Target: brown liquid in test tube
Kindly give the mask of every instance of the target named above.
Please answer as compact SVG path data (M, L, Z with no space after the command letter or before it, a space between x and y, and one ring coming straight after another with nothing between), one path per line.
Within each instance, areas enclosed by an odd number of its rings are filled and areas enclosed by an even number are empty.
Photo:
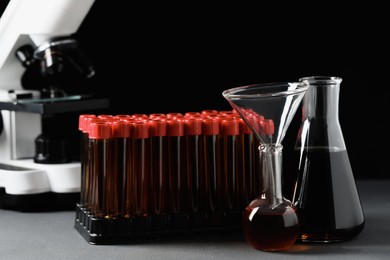
M91 131L98 131L93 129L97 127L96 125L97 123L102 124L106 124L108 121L97 117L87 120L86 124L86 128L88 132L88 137L87 152L85 162L85 190L84 194L85 198L84 197L86 208L86 210L92 212L93 205L96 203L97 189L98 189L97 184L97 180L98 176L96 167L96 162L93 160L98 157L95 153L97 148L97 144L96 138L91 138ZM92 133L92 135L96 135L96 133Z
M263 182L262 178L262 174L258 174L262 172L262 165L260 157L260 153L259 146L260 144L258 140L255 136L254 132L252 132L254 138L253 142L254 148L253 146L254 158L253 180L254 186L253 185L254 191L253 189L254 200L262 191L262 182ZM255 128L257 133L261 133L262 132L261 128L264 124L264 122L265 118L262 116L255 113L253 113L249 111L247 115L248 120L252 121L251 125Z
M242 210L242 200L244 172L240 168L241 162L237 159L239 158L242 147L239 142L240 141L239 136L240 133L239 128L239 122L237 119L230 117L226 117L221 119L220 126L222 140L221 147L221 153L223 164L222 172L223 174L223 181L224 185L223 190L223 197L225 197L225 210L230 211L235 211Z
M117 182L118 174L116 169L117 165L117 152L115 151L116 147L115 146L118 138L113 136L115 125L118 121L114 121L114 117L107 117L106 119L111 128L111 137L108 143L107 147L105 147L107 160L106 164L108 169L104 173L104 178L102 179L103 187L104 218L111 218L115 217L115 211L117 211L117 196L115 188L115 183Z
M125 214L125 207L124 207L126 199L124 195L126 187L125 188L126 180L126 170L127 160L129 156L127 147L130 136L130 130L131 124L125 119L120 119L125 117L119 116L112 120L111 124L113 144L112 154L113 162L113 170L112 175L108 176L109 180L109 185L112 191L111 193L107 195L109 202L109 214L113 214L114 217L123 217Z
M97 116L93 114L79 114L79 120L78 125L80 133L80 149L81 149L80 153L81 171L80 194L80 204L83 209L88 210L88 205L86 199L87 193L89 192L88 187L88 181L89 175L88 170L89 166L88 151L89 136L88 129L89 120Z
M239 122L240 133L238 137L239 140L237 149L238 153L238 169L243 172L242 178L242 182L240 186L241 191L239 204L245 206L247 205L255 198L259 191L260 187L258 187L260 181L256 174L260 171L260 158L258 146L259 144L252 131L249 127L235 110L230 111L221 111L225 116L232 117L238 120Z
M186 149L185 156L187 164L186 163L187 171L186 169L187 179L187 191L188 189L190 212L195 213L204 212L204 201L205 197L203 196L205 192L204 180L204 176L202 173L203 166L202 159L202 144L201 140L202 128L202 120L199 115L195 116L186 113L186 118L184 119L184 123L185 145Z
M167 120L168 162L169 183L170 201L170 209L172 214L183 214L188 213L188 199L187 201L188 193L186 190L186 185L187 181L186 178L185 151L184 128L184 124L181 119L170 119Z
M239 197L239 201L240 209L244 209L246 205L254 199L256 195L253 191L254 189L254 185L253 180L254 176L255 158L259 163L259 157L255 157L258 149L257 141L254 136L252 132L248 126L241 117L234 109L230 111L220 111L220 115L221 114L229 118L233 118L238 121L239 125L239 135L237 135L237 159L236 157L238 173L242 172L243 173L238 175L239 183L239 187L240 192Z
M206 211L208 212L210 225L220 225L222 216L221 216L223 208L222 184L221 171L220 144L219 136L220 132L218 118L204 118L202 121L202 140L204 169L203 170L205 182L206 194Z
M243 147L242 151L243 151L242 155L240 156L243 163L243 170L245 173L245 178L244 182L245 188L243 198L243 204L248 205L256 196L259 192L259 188L257 188L259 180L255 181L256 177L256 173L260 172L260 160L257 140L248 126L243 120L242 118L239 119L240 125L240 133L243 139L242 142Z
M132 156L133 166L132 175L133 179L131 183L131 188L130 193L128 199L130 200L135 199L135 216L148 216L150 213L150 207L151 209L149 194L150 196L150 153L149 130L148 123L145 121L137 121L132 123L132 129L133 147Z
M91 204L91 213L98 218L112 217L108 215L108 202L105 196L108 192L107 177L111 172L112 164L111 152L112 148L111 129L109 122L105 121L91 121L89 125L89 147L91 163Z
M136 210L136 202L133 194L136 185L135 181L134 172L134 161L133 154L135 150L134 147L134 137L133 128L132 124L137 121L134 117L130 116L122 119L125 123L129 125L129 136L125 138L124 143L124 172L122 201L120 205L120 210L124 211L122 213L124 217L129 218L135 215Z
M150 147L151 179L150 178L151 186L152 214L162 215L166 215L168 212L168 181L169 183L167 168L167 160L168 156L167 145L167 123L164 119L160 119L156 118L158 119L153 119L148 122L149 126L150 140Z

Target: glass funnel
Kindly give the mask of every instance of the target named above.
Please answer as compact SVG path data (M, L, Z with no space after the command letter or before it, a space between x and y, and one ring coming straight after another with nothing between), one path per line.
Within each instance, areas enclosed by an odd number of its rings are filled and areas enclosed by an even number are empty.
M289 249L296 241L299 231L299 224L296 209L291 202L283 197L282 190L282 153L283 147L282 142L289 126L308 88L308 87L300 83L281 82L277 83L268 83L251 85L234 88L223 91L222 95L239 114L255 135L259 142L261 170L258 174L260 175L261 185L260 193L245 209L242 220L243 233L247 242L256 249L266 251L277 251Z

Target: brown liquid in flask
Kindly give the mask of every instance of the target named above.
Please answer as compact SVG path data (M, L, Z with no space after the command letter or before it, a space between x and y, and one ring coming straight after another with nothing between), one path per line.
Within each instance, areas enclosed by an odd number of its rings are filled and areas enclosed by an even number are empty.
M300 224L300 233L298 239L304 242L332 242L348 240L356 236L363 230L365 222L364 216L348 155L338 118L339 87L342 79L337 77L317 76L299 79L305 84L309 84L309 88L302 103L302 121L295 146L296 160L298 164L298 175L293 200L294 204L297 208Z

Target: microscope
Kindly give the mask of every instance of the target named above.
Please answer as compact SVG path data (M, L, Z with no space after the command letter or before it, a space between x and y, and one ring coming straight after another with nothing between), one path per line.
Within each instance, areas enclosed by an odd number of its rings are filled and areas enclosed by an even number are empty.
M61 0L57 1L47 0L10 0L0 19L0 191L0 207L26 211L74 209L79 199L81 176L81 164L77 157L79 144L75 138L78 134L77 114L109 107L109 100L105 98L97 98L87 89L83 89L90 79L94 77L95 71L76 39L72 37L79 27L92 6L95 0Z

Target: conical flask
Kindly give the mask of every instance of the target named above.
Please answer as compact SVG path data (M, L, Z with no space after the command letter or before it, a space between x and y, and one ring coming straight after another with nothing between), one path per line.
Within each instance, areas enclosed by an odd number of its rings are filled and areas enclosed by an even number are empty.
M339 105L339 92L342 79L338 77L326 76L313 76L299 79L298 80L309 87L302 103L302 121L299 129L294 151L298 169L297 180L293 197L293 203L297 208L300 224L300 233L298 239L303 242L328 242L349 240L360 233L364 227L365 220L347 151L338 117Z
M259 142L261 171L257 173L261 176L261 192L246 208L242 220L242 227L244 236L248 243L256 249L266 251L277 251L286 250L294 244L297 238L299 230L298 216L295 208L290 201L284 198L282 192L282 142L288 128L307 89L303 84L297 83L280 82L280 83L257 84L230 89L223 92L223 96L238 113L253 132Z

